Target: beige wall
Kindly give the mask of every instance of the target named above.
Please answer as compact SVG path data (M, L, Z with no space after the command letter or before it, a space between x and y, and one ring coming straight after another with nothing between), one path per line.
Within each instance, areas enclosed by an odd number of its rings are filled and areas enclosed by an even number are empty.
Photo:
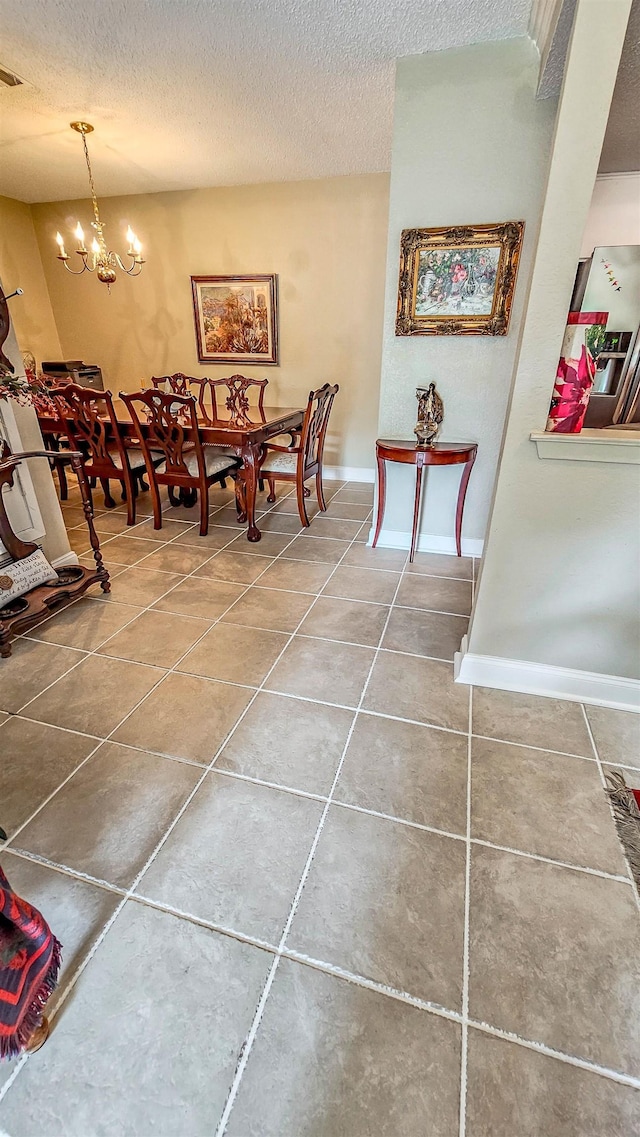
M233 371L228 365L201 365L197 357L189 275L275 273L279 275L280 367L240 367L246 374L269 378L269 396L279 405L302 405L310 389L328 381L340 383L327 442L327 464L373 468L377 420L388 203L388 176L374 175L300 182L212 189L104 199L99 202L110 244L124 252L124 230L130 222L142 241L148 261L139 279L117 279L110 296L93 275L74 280L56 259L55 231L64 233L69 253L75 247L69 228L79 217L87 230L90 218L89 202L46 203L32 207L47 282L64 358L76 358L100 365L111 390L134 390L151 375L176 371L220 377Z
M478 441L478 457L470 480L463 530L463 546L471 554L482 550L513 366L537 236L555 116L555 99L536 100L539 56L528 37L403 58L397 62L379 431L381 437L412 438L417 413L415 389L434 379L446 405L441 439ZM400 235L403 228L498 222L525 220L526 230L509 331L506 337L466 336L396 337L395 332ZM460 466L430 470L422 508L421 548L454 552L453 531ZM410 466L390 466L382 544L408 544L412 515L414 471Z
M576 21L567 64L530 295L518 357L491 518L468 643L470 657L515 661L640 680L640 469L623 463L540 460L529 432L544 428L574 277L631 0L578 0ZM590 700L589 687L575 683L570 696ZM463 658L461 677L469 678L469 666Z
M0 276L4 283L5 292L9 293L21 287L25 294L9 301L11 317L20 350L33 352L39 362L44 358L59 358L61 349L39 252L30 206L24 203L0 196Z

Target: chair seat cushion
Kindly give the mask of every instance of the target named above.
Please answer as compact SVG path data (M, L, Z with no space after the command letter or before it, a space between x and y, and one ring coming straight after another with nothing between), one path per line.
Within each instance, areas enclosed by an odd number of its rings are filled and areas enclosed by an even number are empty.
M285 473L295 475L297 467L297 459L298 457L296 453L289 454L276 451L267 450L265 458L260 468L260 474L279 473Z
M234 468L237 464L237 460L226 454L221 454L213 447L205 447L203 451L207 476L212 476ZM192 477L198 477L199 472L196 452L195 449L189 452L183 452L183 457L189 473ZM166 463L164 462L156 468L159 474L166 473Z

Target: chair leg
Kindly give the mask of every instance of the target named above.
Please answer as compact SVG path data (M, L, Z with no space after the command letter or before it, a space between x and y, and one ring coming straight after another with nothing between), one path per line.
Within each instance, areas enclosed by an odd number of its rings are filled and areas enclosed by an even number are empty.
M105 478L100 478L100 482L104 493L105 508L110 509L115 508L116 504L110 493L110 489L109 480Z
M168 485L168 495L170 502L172 506L176 506L180 504L180 500L174 485Z
M267 476L267 480L269 487L269 494L266 500L270 503L276 502L276 493L275 480L272 476Z
M264 480L265 479L261 478L258 481L258 488L259 492L264 492Z
M235 497L237 517L239 523L243 523L247 520L246 500L244 480L238 475L235 481Z
M60 497L62 501L68 500L68 487L65 468L63 462L54 460L54 464L57 474L60 487Z
M299 481L296 484L297 501L300 519L304 527L309 527L310 523L306 510L304 489L305 489L303 482Z
M136 517L136 492L135 479L129 470L125 469L124 473L125 477L127 508L127 525L132 527L135 523Z
M323 490L321 470L316 473L316 494L320 509L322 512L326 512L327 507L324 499Z
M207 481L200 489L200 536L206 536L208 532L208 526L209 518L208 514L209 498L209 485Z
M220 485L223 490L226 489L226 480L224 477L220 479Z
M162 517L160 496L158 486L156 480L152 479L150 488L151 492L154 522L154 529L162 529Z

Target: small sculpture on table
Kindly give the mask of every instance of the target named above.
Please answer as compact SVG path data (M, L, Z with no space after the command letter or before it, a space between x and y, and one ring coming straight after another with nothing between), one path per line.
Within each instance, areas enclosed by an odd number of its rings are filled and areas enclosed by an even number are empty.
M444 416L444 409L443 402L436 389L435 383L431 382L428 388L416 388L416 395L418 402L418 420L414 432L417 437L419 447L428 447L435 440Z

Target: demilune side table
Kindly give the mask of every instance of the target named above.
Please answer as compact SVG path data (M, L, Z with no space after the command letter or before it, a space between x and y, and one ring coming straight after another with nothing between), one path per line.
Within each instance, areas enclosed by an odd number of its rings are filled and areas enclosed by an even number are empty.
M410 562L414 561L420 508L423 470L425 466L464 464L458 495L455 522L456 554L461 557L461 535L464 504L468 483L477 452L477 443L434 443L423 447L410 440L393 440L377 439L376 444L376 454L378 477L378 503L375 533L372 545L376 547L382 525L386 501L386 461L416 465L416 481L410 555Z

